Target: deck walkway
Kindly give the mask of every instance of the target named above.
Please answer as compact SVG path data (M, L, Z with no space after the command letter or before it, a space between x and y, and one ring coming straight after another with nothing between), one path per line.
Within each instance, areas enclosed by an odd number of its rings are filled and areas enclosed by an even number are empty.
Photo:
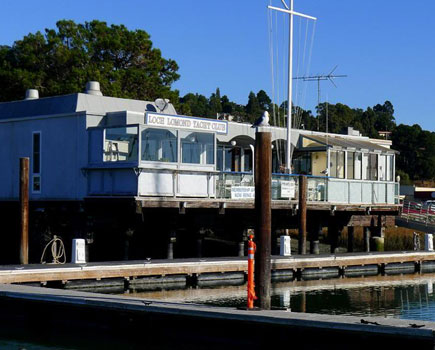
M97 263L54 265L50 264L38 265L16 265L0 266L0 283L15 283L59 281L65 283L72 280L97 280L115 278L134 279L139 277L154 276L183 275L189 276L216 273L247 272L247 258L227 257L225 258L180 259L168 260L153 260ZM272 270L285 270L299 272L307 269L338 268L344 276L348 267L355 266L378 265L380 273L389 265L394 264L413 263L417 272L422 263L431 261L435 262L435 252L415 251L417 252L385 252L330 254L326 255L297 255L289 257L272 256Z

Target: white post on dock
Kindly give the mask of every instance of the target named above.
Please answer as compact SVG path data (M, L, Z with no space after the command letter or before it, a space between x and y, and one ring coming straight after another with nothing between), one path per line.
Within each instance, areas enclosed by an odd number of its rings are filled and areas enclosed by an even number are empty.
M285 9L272 6L268 6L268 8L274 10L290 14L289 15L289 41L288 64L288 95L287 128L286 160L286 167L288 172L291 173L291 138L292 116L292 95L293 67L293 16L297 16L302 17L313 20L317 20L317 18L300 13L294 11L294 0L290 0L290 8L285 1L286 0L281 0L285 8Z

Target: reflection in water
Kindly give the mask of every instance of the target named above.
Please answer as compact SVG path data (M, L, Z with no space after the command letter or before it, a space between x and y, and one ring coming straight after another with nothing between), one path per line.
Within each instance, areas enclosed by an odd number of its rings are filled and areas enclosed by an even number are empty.
M435 274L427 274L423 275L404 275L361 277L327 280L295 281L272 283L271 297L272 306L289 308L295 312L389 317L408 319L435 321L435 298L433 292L433 285L435 281ZM246 285L235 286L173 290L166 290L147 292L130 292L129 296L180 302L197 303L220 306L237 307L246 305Z

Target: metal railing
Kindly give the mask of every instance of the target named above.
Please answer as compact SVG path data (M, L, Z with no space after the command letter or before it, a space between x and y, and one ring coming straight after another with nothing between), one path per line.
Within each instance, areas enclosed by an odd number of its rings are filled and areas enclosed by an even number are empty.
M245 172L223 172L218 175L216 183L216 190L217 198L234 199L255 199L255 187L253 174ZM299 187L299 175L290 174L272 173L271 190L272 200L297 200ZM307 176L307 201L327 201L327 184L328 182L326 177L321 177Z
M425 203L416 201L404 201L400 215L400 216L408 221L414 221L422 223L426 225L435 225L435 205L425 205Z

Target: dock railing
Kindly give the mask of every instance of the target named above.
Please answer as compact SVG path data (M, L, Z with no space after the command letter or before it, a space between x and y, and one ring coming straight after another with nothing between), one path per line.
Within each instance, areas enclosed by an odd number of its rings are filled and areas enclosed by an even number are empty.
M399 204L399 184L394 182L338 179L329 177L325 177L306 175L307 177L307 198L308 202L326 202L348 204ZM255 186L253 174L246 172L222 172L217 176L216 187L216 192L217 198L224 199L233 199L246 200L255 198ZM271 186L272 200L298 200L299 178L300 175L292 174L273 173Z
M404 201L403 204L400 216L408 221L414 221L428 225L435 225L435 206L426 206L423 202L415 201Z

